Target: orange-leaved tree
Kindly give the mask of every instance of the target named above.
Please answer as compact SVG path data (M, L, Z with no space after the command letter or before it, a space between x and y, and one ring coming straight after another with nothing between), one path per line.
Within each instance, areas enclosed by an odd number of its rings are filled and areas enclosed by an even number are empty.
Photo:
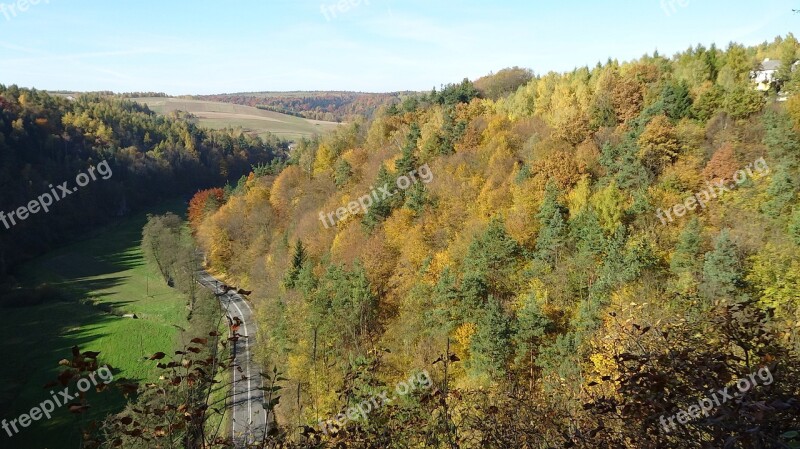
M216 211L224 202L225 193L223 189L219 188L203 190L197 192L189 202L188 216L192 232L196 234L202 221L208 214Z

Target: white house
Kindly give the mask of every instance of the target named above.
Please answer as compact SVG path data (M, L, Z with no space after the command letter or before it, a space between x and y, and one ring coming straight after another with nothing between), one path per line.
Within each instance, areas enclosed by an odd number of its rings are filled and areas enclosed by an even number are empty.
M756 89L760 91L768 91L772 85L776 80L776 74L781 65L780 60L773 60L766 58L761 64L758 69L751 73L751 77L756 84Z

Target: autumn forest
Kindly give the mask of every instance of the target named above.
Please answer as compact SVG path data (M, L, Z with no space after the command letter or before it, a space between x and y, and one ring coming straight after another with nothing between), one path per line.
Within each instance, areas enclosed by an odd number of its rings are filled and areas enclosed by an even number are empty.
M192 203L189 222L211 269L252 290L260 326L257 341L261 364L281 371L288 391L275 413L282 440L301 447L583 447L724 447L800 447L799 357L800 343L800 203L800 71L792 70L800 54L797 38L790 35L759 46L695 47L670 57L655 53L627 63L614 60L566 73L536 74L514 67L472 82L467 80L387 104L370 120L354 120L332 135L300 143L279 175L252 173L230 193L201 192ZM331 420L349 407L423 369L431 373L434 387L372 411L368 420ZM427 163L434 181L376 198L370 208L349 214L328 230L317 216L349 207L378 186L394 186L402 176ZM758 371L774 375L774 382L758 386L704 415L691 409L698 400ZM776 78L766 91L758 91L751 77L766 58L781 62ZM700 207L694 193L733 180ZM671 427L664 418L680 413Z
M611 59L562 72L512 66L475 78L442 79L435 89L381 93L334 91L260 92L181 96L202 110L211 102L234 103L237 108L206 110L202 127L190 111L156 112L136 97L158 104L170 94L50 91L0 83L0 212L17 211L18 222L0 227L0 305L4 358L14 361L0 381L1 447L155 448L397 448L631 448L800 448L800 41L790 33L757 45L696 45L671 55L654 51L634 59ZM25 425L51 388L74 388L104 369L116 380L82 393L30 429ZM63 192L69 197L37 215L43 196L101 166L109 176ZM301 116L309 137L279 137L288 131L254 131ZM336 13L340 24L383 7L367 3ZM210 82L217 68L204 63L204 72L179 83ZM289 79L304 70L269 68Z

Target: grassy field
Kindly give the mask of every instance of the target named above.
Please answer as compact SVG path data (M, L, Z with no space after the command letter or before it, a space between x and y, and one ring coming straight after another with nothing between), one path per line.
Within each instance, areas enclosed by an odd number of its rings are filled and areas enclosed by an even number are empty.
M100 351L100 363L112 365L115 379L152 380L157 373L153 368L153 362L142 361L144 357L159 351L170 352L174 347L178 331L175 325L186 327L186 299L175 290L168 288L157 274L155 269L144 262L140 249L141 230L146 220L145 214L140 214L99 232L93 233L91 237L48 254L24 266L19 277L27 285L49 282L66 294L64 299L32 307L0 310L4 359L13 364L2 375L0 394L2 417L11 421L51 396L42 387L56 376L59 360L70 357L70 347L78 344L82 350ZM0 430L0 447L60 449L78 447L80 423L65 409L56 410L51 420L40 420L11 438ZM124 405L124 399L115 390L91 397L92 411L88 417L102 416ZM181 200L163 205L150 213L173 211L182 215L186 207ZM105 312L111 307L126 313L135 313L139 319L124 318ZM86 299L92 299L96 305L87 304Z
M219 129L231 127L240 127L247 132L255 133L263 137L269 132L280 137L292 140L322 134L336 128L339 124L332 122L316 121L246 106L211 101L155 97L149 98L135 98L131 100L144 104L157 113L164 114L177 110L188 112L197 116L197 124L214 129Z

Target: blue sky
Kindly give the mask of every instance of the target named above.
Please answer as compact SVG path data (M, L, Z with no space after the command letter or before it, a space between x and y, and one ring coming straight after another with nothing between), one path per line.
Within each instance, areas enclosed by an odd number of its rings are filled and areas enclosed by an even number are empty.
M173 95L274 90L350 90L367 91L426 90L441 84L479 76L513 65L533 68L534 72L563 71L611 58L632 59L655 50L670 55L697 43L726 45L730 40L752 45L798 29L800 16L790 11L800 7L800 0L548 0L343 0L357 4L342 12L336 6L340 0L43 0L20 11L21 0L0 0L0 83L57 90L163 91Z

